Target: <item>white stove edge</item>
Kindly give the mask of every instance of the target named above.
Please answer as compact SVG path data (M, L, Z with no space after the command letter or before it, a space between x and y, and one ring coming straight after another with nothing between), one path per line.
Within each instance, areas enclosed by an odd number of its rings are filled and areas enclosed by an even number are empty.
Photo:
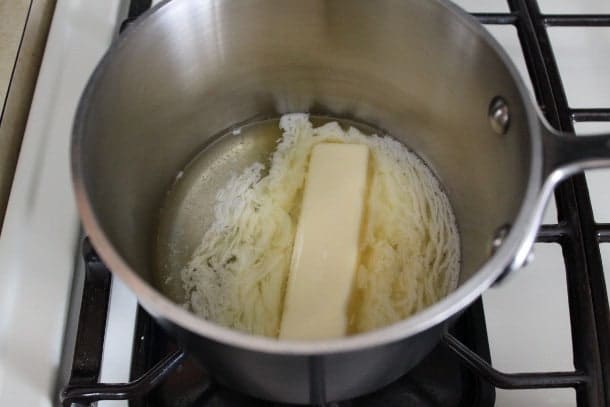
M75 249L78 243L79 225L69 173L69 143L74 113L83 88L96 64L109 45L115 32L122 2L118 0L95 1L59 0L56 6L23 141L0 242L0 406L51 406L56 399L54 387L60 356L67 305L75 261Z

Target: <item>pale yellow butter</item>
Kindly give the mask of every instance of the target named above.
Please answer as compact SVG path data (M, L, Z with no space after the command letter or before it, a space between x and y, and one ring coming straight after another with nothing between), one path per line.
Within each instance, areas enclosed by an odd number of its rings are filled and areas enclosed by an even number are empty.
M358 144L322 143L314 147L311 154L295 239L279 335L279 339L321 339L341 337L346 334L348 323L348 307L358 263L360 232L364 216L369 156L369 146Z

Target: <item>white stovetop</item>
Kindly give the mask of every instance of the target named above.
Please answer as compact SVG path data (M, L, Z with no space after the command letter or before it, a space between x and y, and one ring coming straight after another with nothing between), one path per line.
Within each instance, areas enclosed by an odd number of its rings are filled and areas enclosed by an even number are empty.
M69 180L68 149L72 119L79 96L89 75L116 32L117 22L123 20L125 0L86 1L58 0L20 156L3 231L0 237L0 406L51 406L55 399L54 385L59 359L68 296L78 245L78 220ZM570 329L563 262L559 245L536 245L536 261L499 287L490 290L483 296L494 366L505 371L559 370L572 369ZM558 28L549 30L570 103L574 107L606 107L610 106L610 28ZM101 380L127 381L135 299L123 285L115 279L113 285L111 310ZM497 391L497 406L575 406L575 392L569 390ZM587 173L597 222L610 222L610 170ZM542 10L549 13L610 13L610 3L606 0L539 0ZM523 74L525 67L514 27L496 26L489 29L505 47ZM507 10L505 0L460 0L455 2L470 11L499 12ZM578 132L610 131L610 123L577 125ZM601 245L607 274L610 270L610 245ZM555 210L552 206L547 213L547 223L555 220ZM105 402L103 406L127 404Z
M79 226L69 175L68 149L72 119L82 89L92 70L111 40L118 16L119 1L98 1L58 0L28 120L0 241L0 406L50 406L59 359L68 295L74 266Z

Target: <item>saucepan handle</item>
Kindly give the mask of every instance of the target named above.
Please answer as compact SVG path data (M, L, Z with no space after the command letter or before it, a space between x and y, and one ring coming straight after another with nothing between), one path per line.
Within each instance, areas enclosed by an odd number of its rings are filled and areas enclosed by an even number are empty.
M554 186L565 178L588 169L610 167L610 134L605 134L585 136L576 136L572 134L561 133L544 124L544 171L547 183L549 182Z
M503 274L496 282L500 282L513 271L522 267L529 261L532 247L535 241L537 227L541 222L546 205L556 186L562 181L570 176L588 169L610 167L610 134L605 134L586 136L576 136L572 134L562 133L554 129L541 119L541 125L543 140L543 184L538 196L538 200L530 214L530 231L523 236L521 244L512 261Z

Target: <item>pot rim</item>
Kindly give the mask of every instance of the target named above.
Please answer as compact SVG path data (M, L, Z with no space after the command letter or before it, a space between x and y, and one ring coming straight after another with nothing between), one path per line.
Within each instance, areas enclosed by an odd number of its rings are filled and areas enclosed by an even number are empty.
M537 111L517 70L501 46L476 19L457 6L444 0L432 0L436 7L445 8L477 37L488 44L506 66L521 98L528 122L531 158L527 188L519 211L510 231L502 245L491 258L458 288L436 303L404 320L379 329L343 338L314 341L290 341L254 335L227 328L203 319L188 311L165 296L135 272L115 249L99 224L82 178L81 142L90 99L94 96L97 83L116 50L126 45L130 38L129 32L136 31L150 19L160 15L171 0L165 0L149 10L126 29L126 33L110 46L91 76L80 99L74 122L71 152L71 169L78 210L85 229L98 253L111 271L127 285L147 311L154 316L209 339L235 347L272 354L299 355L318 355L356 351L399 341L416 335L446 321L472 303L506 271L519 267L527 255L534 240L539 220L539 209L543 179L543 156L542 127Z

